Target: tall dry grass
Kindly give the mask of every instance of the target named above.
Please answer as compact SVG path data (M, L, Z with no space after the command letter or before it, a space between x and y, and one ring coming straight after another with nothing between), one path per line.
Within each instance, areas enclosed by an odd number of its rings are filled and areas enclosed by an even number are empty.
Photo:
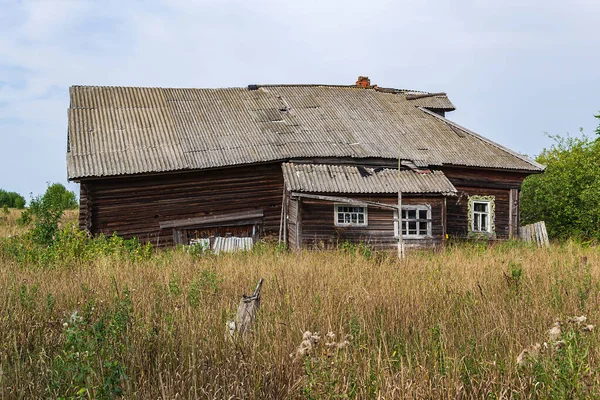
M573 330L566 339L569 353L549 350L528 366L518 369L514 362L525 346L548 340L546 332L556 320L584 314L590 323L600 322L600 250L571 243L540 250L513 242L488 248L479 244L451 247L439 253L417 253L402 261L384 254L363 254L353 247L344 251L290 253L260 246L251 253L196 257L181 251L158 252L149 258L134 259L112 254L98 254L92 259L58 262L48 267L20 264L7 254L0 254L0 394L1 398L110 397L120 393L127 398L212 398L220 399L347 398L596 398L600 396L598 332L583 335ZM251 292L260 277L265 278L260 309L252 334L244 341L225 339L226 321L234 316L241 294ZM319 332L322 338L310 355L292 357L306 331ZM351 345L338 349L324 345L326 332L334 332L337 341L347 337Z

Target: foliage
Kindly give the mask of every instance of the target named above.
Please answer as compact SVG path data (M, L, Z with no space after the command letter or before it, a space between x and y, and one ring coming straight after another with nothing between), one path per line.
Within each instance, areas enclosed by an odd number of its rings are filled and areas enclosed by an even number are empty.
M33 219L34 227L29 233L33 241L42 246L50 246L55 239L59 229L59 223L65 210L78 207L74 192L68 191L61 183L56 183L49 186L44 194L31 199L29 209L23 212L17 221L20 226L28 226Z
M543 174L529 176L523 183L521 199L521 214L523 225L544 220L550 237L564 239L570 237L576 237L587 240L591 239L600 240L600 139L592 139L584 135L582 138L554 136L555 144L550 148L545 150L537 157L537 161L547 166Z
M114 285L116 293L115 299L108 308L96 311L97 303L94 295L84 288L88 298L84 308L84 315L80 316L77 310L73 311L68 319L63 324L63 345L52 361L51 379L46 394L75 399L95 398L110 399L123 395L123 384L126 378L123 362L123 358L127 350L126 341L130 316L133 310L130 293L127 289L120 295L115 282ZM103 367L97 369L98 364Z
M560 334L560 344L557 349L553 349L549 357L540 358L530 367L524 369L521 373L533 375L535 383L535 392L538 392L541 398L556 399L581 399L597 397L598 393L590 393L589 389L591 385L590 381L589 346L588 336L579 329L569 327Z
M93 237L71 225L57 231L52 241L47 245L40 245L34 228L22 237L0 238L0 258L13 260L24 266L46 268L60 265L64 267L69 266L73 267L81 263L86 263L101 257L108 257L118 260L144 260L150 258L152 254L152 247L151 243L141 244L137 238L125 239L115 234L109 237L102 235Z
M59 183L53 183L55 184L50 184L41 199L42 202L52 207L65 210L70 209L76 209L78 206L78 204L76 196L73 192L66 189L65 186Z
M26 203L25 198L19 194L15 192L8 192L4 190L0 189L0 207L6 206L12 208L23 209Z

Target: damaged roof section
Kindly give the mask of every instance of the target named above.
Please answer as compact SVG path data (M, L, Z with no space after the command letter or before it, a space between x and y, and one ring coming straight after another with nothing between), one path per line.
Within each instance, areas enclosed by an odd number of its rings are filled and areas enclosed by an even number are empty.
M441 171L428 171L418 172L411 170L402 170L399 174L397 169L377 168L369 168L357 166L339 165L311 164L283 163L282 167L286 190L294 192L317 193L354 193L363 194L396 193L400 190L403 193L455 195L457 190Z
M194 170L304 158L376 158L412 160L417 166L435 166L450 165L533 171L543 170L538 164L469 131L458 130L446 121L426 112L430 110L450 110L455 108L445 94L369 87L314 85L256 85L252 88L190 89L75 86L70 89L67 163L69 179L74 180L87 178L185 170Z

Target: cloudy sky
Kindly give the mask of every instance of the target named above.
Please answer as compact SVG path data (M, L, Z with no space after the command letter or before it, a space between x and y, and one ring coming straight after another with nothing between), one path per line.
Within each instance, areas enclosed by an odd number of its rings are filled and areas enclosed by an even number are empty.
M600 110L600 3L596 0L507 0L499 1L453 0L343 0L197 0L119 0L0 0L0 188L28 195L43 193L47 182L66 182L65 150L67 127L68 89L70 85L103 85L180 87L220 87L245 86L251 83L307 83L354 84L358 75L368 75L378 86L447 92L457 109L447 117L489 138L524 154L535 155L553 142L544 133L578 135L580 126L591 136L598 122L593 116Z

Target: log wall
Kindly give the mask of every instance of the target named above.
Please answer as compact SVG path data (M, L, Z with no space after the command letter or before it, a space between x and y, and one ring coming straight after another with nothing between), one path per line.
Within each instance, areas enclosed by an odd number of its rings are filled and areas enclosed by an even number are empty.
M371 206L367 207L368 225L364 227L340 227L335 225L335 210L333 202L327 201L303 198L301 202L302 224L302 238L301 242L303 247L318 249L335 247L345 242L356 243L362 242L367 243L377 249L389 249L396 248L398 241L394 236L394 214L393 210ZM432 211L432 237L427 239L405 239L406 248L415 247L431 247L441 244L445 235L443 220L444 199L440 197L416 196L403 196L402 203L407 205L430 204ZM397 205L397 195L376 196L350 195L352 199ZM334 196L337 194L328 194Z
M111 235L115 232L125 238L137 237L144 242L150 241L154 245L160 247L173 245L173 229L160 229L159 223L165 221L199 217L262 209L264 213L262 230L263 236L276 236L279 232L283 186L283 180L280 164L270 164L152 176L89 180L82 182L80 204L80 228L89 230L93 234Z
M479 195L484 196L495 196L495 212L494 217L495 231L493 236L497 239L507 239L514 236L519 225L518 206L518 196L522 181L529 174L516 172L497 171L474 169L445 167L441 169L457 189L459 195L455 198L448 198L447 205L447 232L451 237L460 238L468 238L470 229L468 219L469 215L468 204L469 196Z

